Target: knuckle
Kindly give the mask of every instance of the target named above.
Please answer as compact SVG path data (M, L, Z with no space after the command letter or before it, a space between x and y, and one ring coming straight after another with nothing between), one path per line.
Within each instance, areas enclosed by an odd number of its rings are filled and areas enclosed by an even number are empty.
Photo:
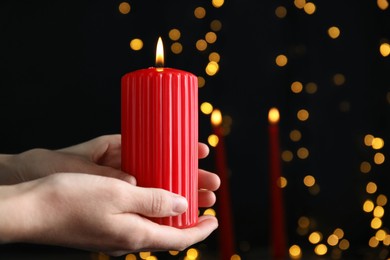
M162 213L163 210L164 198L161 192L153 191L152 195L151 212L153 215L157 215L161 213Z

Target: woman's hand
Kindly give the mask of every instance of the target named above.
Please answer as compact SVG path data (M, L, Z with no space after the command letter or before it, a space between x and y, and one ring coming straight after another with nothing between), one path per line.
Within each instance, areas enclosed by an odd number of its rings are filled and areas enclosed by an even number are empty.
M191 245L205 239L218 226L217 219L211 216L201 216L197 225L187 229L179 229L167 226L159 225L144 217L163 217L179 215L187 209L187 201L180 196L161 189L143 188L132 185L127 182L114 178L78 173L59 173L35 180L15 185L4 186L0 187L0 218L1 242L5 243L16 242L34 243L63 246L102 252L116 256L138 251L182 250ZM218 186L219 179L207 172L201 172L203 186L214 188ZM205 199L203 203L210 204L210 199Z

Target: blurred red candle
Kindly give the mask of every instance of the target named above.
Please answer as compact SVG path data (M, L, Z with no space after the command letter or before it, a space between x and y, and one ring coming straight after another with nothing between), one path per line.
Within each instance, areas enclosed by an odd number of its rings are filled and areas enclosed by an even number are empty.
M221 184L219 189L217 191L217 210L219 222L219 228L220 260L230 260L235 253L235 245L233 227L231 204L231 198L230 194L229 181L227 169L226 154L224 140L222 122L222 115L219 109L214 109L211 115L211 121L213 128L214 133L218 138L218 142L215 148L216 173L218 174L221 180Z
M122 145L122 170L136 177L138 186L160 188L182 195L188 200L189 206L187 211L179 216L159 218L153 218L154 221L160 224L181 228L189 227L195 225L198 220L198 84L196 76L188 72L176 69L163 67L164 59L162 41L159 37L156 54L156 66L128 73L123 76L121 82L121 123Z
M282 189L280 184L281 172L281 165L279 141L279 129L278 124L280 117L278 109L274 108L270 108L268 116L269 124L269 159L270 179L271 217L271 246L273 259L285 259L287 251L286 248L286 240L284 216L284 210Z

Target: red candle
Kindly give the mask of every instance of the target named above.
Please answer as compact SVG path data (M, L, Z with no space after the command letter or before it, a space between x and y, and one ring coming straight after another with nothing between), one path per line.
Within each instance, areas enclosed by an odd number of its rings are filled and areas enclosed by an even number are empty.
M274 259L285 259L287 251L286 248L286 237L285 230L284 213L282 189L280 186L281 170L281 166L279 140L279 131L278 124L280 116L277 108L271 108L268 115L269 123L269 156L270 162L269 166L270 174L270 182L271 224L271 243L272 255Z
M162 41L159 37L156 55L156 66L131 72L124 75L121 82L121 117L122 151L122 170L135 176L137 180L137 185L144 187L162 188L183 196L188 200L189 207L187 211L179 216L159 218L153 218L154 221L160 224L181 228L189 227L195 225L198 220L198 84L196 76L188 72L176 69L163 67L164 59Z
M232 217L231 202L228 176L226 158L224 140L223 129L221 125L222 121L222 116L220 110L214 109L211 116L211 121L213 128L214 133L218 138L218 142L215 148L216 171L219 176L221 180L221 184L219 189L217 191L217 210L219 222L219 230L220 256L220 260L230 260L233 254L235 254L234 237Z

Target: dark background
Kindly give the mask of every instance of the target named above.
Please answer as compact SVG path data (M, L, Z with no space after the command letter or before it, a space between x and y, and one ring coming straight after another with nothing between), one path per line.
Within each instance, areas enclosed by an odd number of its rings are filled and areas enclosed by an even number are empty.
M228 1L220 8L214 8L209 1L130 1L131 11L126 16L117 9L121 1L16 1L2 0L0 7L0 153L17 153L34 147L59 148L87 140L100 135L120 132L120 77L127 72L154 65L155 46L158 36L162 36L166 47L166 66L187 70L206 79L205 87L199 89L199 103L207 101L232 118L230 133L225 139L228 162L237 253L244 259L257 259L268 253L269 239L268 152L267 115L269 108L275 105L281 112L280 133L282 151L290 151L295 155L291 162L283 161L283 176L289 181L284 191L288 241L288 246L299 245L305 253L303 257L313 255L314 245L308 242L308 235L297 235L297 221L302 216L308 216L314 223L311 230L323 233L323 242L337 228L342 228L351 246L338 257L331 253L338 249L328 246L327 258L380 259L388 258L388 247L381 243L376 247L370 247L368 241L377 231L369 227L373 214L363 212L362 205L366 199L374 200L380 194L389 195L389 160L378 166L373 161L374 150L364 145L364 136L368 134L383 138L385 145L379 152L388 155L390 112L390 57L383 57L379 51L380 43L390 41L390 22L389 9L381 10L374 1L314 1L317 8L313 15L309 15L294 5L293 1L258 1L252 0ZM210 30L210 22L216 19L221 21L223 29L217 32L218 40L204 51L197 51L194 44ZM65 254L62 249L17 245L12 245L1 249L16 257L19 247L30 252L50 255ZM214 50L221 55L220 70L214 77L206 76L204 69L208 61L208 54ZM171 43L167 33L174 28L180 29L182 35L179 41L183 46L183 52L177 56L168 50ZM205 256L218 254L218 237L214 234L198 246ZM318 88L314 94L292 92L290 86L293 81L314 82ZM211 134L210 117L200 113L200 141L207 143L207 137ZM308 173L315 177L321 191L313 196L302 180ZM200 164L204 168L214 171L214 149ZM128 47L132 38L141 38L145 44L141 51L133 51ZM326 31L333 25L340 27L341 36L331 40ZM284 67L275 66L275 57L282 53L288 57L288 64ZM193 11L198 6L204 7L208 13L204 19L194 18ZM298 121L296 114L302 108L310 111L309 121ZM297 159L296 150L304 146L311 152L307 159ZM346 79L344 85L336 86L331 78L337 73L342 73ZM290 141L289 132L297 128L303 135L299 142ZM378 185L377 193L368 194L365 187L370 180ZM288 10L285 18L276 18L275 9L282 5ZM360 163L368 161L373 168L366 174L360 172ZM382 228L388 232L389 217L386 204ZM182 259L182 255L170 258Z

